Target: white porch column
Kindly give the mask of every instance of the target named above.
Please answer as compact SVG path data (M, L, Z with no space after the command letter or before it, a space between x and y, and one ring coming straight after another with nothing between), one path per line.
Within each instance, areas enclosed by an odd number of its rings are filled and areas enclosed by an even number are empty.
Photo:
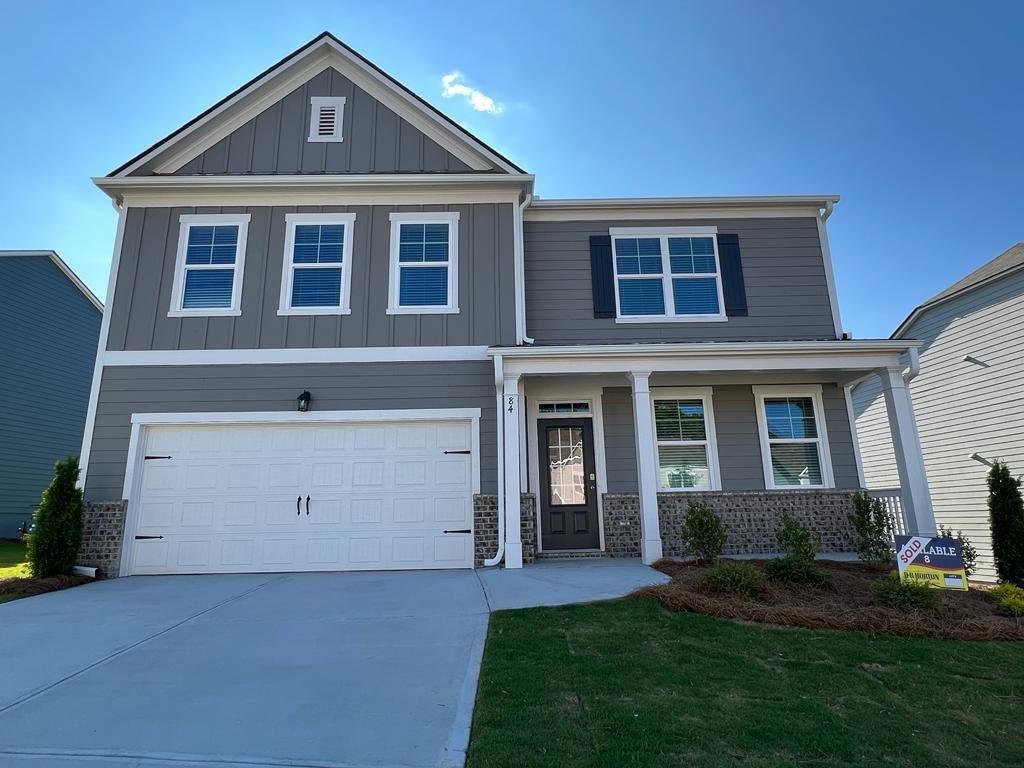
M881 379L901 488L902 503L906 519L908 533L914 535L933 535L937 532L920 442L910 391L900 368L891 367L877 370Z
M521 516L520 507L520 466L521 454L520 449L521 433L519 377L504 377L502 405L503 432L504 482L503 490L506 527L505 554L505 568L522 568Z
M651 564L662 557L662 544L658 511L657 490L657 465L656 448L649 381L650 371L630 371L629 376L632 383L632 393L638 476L641 524L641 553L644 564Z

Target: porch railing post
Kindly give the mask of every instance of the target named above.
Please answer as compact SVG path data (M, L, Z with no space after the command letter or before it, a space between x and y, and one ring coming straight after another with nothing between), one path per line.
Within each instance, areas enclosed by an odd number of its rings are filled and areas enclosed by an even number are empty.
M504 487L503 490L506 525L505 552L505 567L513 569L522 567L521 517L520 454L520 417L521 397L519 391L519 377L505 377L503 384L502 411L503 431Z
M651 564L662 557L663 551L659 519L657 493L657 462L649 380L650 371L632 371L629 375L632 385L632 393L638 476L641 528L641 554L644 563Z
M934 535L937 531L920 441L909 388L900 368L891 367L878 370L886 404L897 468L900 480L902 506L907 526L907 533L913 535Z

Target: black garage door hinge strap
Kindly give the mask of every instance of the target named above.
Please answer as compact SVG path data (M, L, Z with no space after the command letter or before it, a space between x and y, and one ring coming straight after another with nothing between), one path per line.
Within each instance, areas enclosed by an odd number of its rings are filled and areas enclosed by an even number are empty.
M443 453L446 455L454 454L467 455L471 454L471 450L459 450L451 451L445 450Z
M471 529L455 529L453 530L444 530L443 533L448 534L467 534L471 533Z
M171 459L174 457L170 456L145 455L143 460L164 459Z
M135 535L134 538L136 540L162 539L164 537L161 535Z

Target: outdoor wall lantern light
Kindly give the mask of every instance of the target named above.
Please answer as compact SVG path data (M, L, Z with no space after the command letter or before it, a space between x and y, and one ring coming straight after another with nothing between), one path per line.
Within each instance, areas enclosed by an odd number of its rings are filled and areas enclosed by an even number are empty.
M297 397L298 409L299 412L308 412L311 400L311 395L308 390L303 392Z

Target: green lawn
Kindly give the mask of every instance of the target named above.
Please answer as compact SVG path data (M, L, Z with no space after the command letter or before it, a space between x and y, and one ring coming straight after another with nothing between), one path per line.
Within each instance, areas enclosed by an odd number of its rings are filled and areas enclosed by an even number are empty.
M29 569L26 557L26 545L22 542L7 540L0 540L0 578L29 576Z
M467 766L473 768L496 766L686 766L690 768L790 766L1020 766L1024 747L1024 643L978 643L887 637L742 625L701 615L666 612L653 598L493 614L482 667Z

